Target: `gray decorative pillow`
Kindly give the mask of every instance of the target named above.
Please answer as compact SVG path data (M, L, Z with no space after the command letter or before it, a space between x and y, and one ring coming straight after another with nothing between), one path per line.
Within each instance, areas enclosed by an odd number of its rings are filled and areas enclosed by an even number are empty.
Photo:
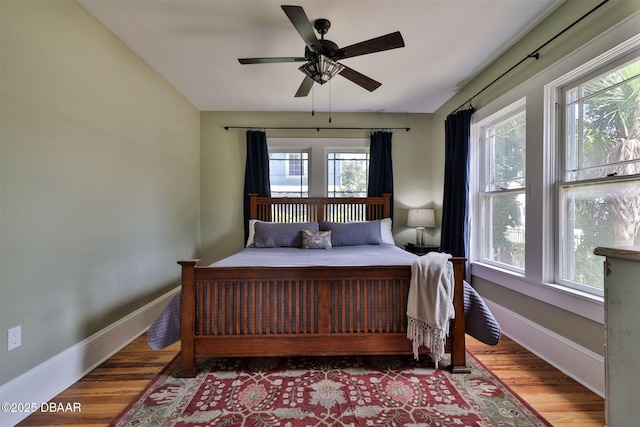
M266 222L255 222L254 247L259 248L288 247L295 247L300 248L302 245L302 240L301 231L306 230L318 231L318 224L315 222L280 223Z
M357 222L343 223L323 221L318 224L321 231L332 231L331 239L333 247L343 246L366 245L376 245L383 244L381 233L381 227L380 220L373 220L375 221Z
M307 249L331 249L332 247L331 237L332 231L319 231L303 230L302 233L302 248Z

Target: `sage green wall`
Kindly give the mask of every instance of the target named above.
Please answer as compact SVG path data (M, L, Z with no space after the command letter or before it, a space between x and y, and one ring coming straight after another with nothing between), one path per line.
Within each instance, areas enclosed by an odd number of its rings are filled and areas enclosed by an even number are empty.
M539 60L530 59L516 69L498 83L473 100L472 104L477 111L483 107L539 73L594 38L640 10L640 0L610 0L607 4L542 50ZM600 0L568 0L468 84L433 115L433 140L437 149L444 150L444 129L442 124L448 115L498 76L532 52L601 2ZM472 282L484 296L512 311L517 313L546 328L599 354L603 355L603 325L536 299L505 288L489 281L472 277ZM444 156L437 152L435 158ZM440 199L442 194L436 194Z
M440 207L441 200L433 197L433 180L431 164L433 157L431 114L333 113L331 125L326 114L267 112L203 112L201 116L201 204L201 230L203 262L209 263L231 254L243 246L243 229L242 198L246 152L245 129L224 130L224 126L275 127L288 127L295 126L387 128L392 127L412 128L409 132L402 130L393 130L394 192L394 231L396 243L400 245L415 239L415 230L406 228L407 209L411 207ZM312 138L349 137L368 138L369 131L267 130L267 137L289 137ZM435 235L429 235L429 240L440 239Z
M5 338L7 329L22 325L22 346L8 353L5 339L0 341L0 384L4 384L117 321L177 285L180 272L175 260L196 255L199 248L199 112L73 0L22 1L0 0L1 75L0 200L0 336Z

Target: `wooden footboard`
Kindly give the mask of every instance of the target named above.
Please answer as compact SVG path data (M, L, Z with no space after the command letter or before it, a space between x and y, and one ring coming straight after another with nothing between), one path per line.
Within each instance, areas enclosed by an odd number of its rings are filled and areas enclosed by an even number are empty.
M320 267L199 267L196 260L178 262L182 267L181 367L180 376L193 376L197 373L196 358L215 357L398 354L412 354L412 346L406 335L406 304L411 274L411 266ZM463 287L463 258L452 258L455 275L454 305L457 315L452 322L447 350L451 355L450 371L459 372L466 371Z

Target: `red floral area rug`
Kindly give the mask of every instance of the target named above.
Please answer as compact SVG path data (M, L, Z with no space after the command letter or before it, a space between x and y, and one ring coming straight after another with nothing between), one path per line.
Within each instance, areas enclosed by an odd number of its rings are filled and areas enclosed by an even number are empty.
M468 352L467 361L471 374L453 374L441 369L434 369L433 363L426 357L416 362L412 356L310 357L270 358L226 358L203 360L199 364L200 373L195 379L184 379L173 377L179 369L179 358L174 360L110 426L260 426L264 427L351 426L409 426L416 427L439 426L551 426Z

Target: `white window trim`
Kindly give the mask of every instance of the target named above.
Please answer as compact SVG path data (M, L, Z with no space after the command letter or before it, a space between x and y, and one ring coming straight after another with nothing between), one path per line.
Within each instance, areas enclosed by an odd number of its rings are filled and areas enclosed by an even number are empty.
M482 202L479 194L487 192L480 188L480 183L486 181L481 176L481 169L486 172L486 169L482 169L478 164L480 160L484 158L482 150L485 146L485 129L522 112L526 112L526 96L518 100L483 119L472 123L470 154L472 159L477 160L471 162L471 172L470 174L473 178L470 184L470 204L472 213L471 218L478 218L480 221L482 217ZM482 258L482 239L483 239L481 227L471 227L472 233L470 237L471 243L473 247L471 259L484 264L490 265L498 269L524 275L524 271L522 269ZM529 178L525 168L525 179Z
M358 146L342 146L337 148L335 147L324 147L324 186L325 196L328 196L328 181L329 177L328 166L328 157L329 153L363 153L370 154L370 149L368 144L366 147Z
M299 148L301 147L274 147L268 146L268 153L282 153L286 154L295 153L306 154L308 155L307 164L307 170L308 176L310 176L311 162L311 150L307 147ZM289 160L288 156L284 159L285 176L288 178L300 179L301 175L289 175Z
M552 112L551 122L556 128L556 132L549 132L546 147L556 147L553 161L554 167L548 173L556 175L553 181L554 189L554 202L553 219L556 230L560 230L560 213L559 198L560 188L566 185L574 186L587 181L585 180L567 182L561 162L565 159L564 126L562 118L563 112L560 106L564 105L562 90L568 85L575 85L578 80L583 80L601 68L606 67L620 61L621 58L632 53L640 48L640 35L639 35L607 51L549 83L544 88L547 99L545 109ZM561 287L572 288L579 292L590 287L577 283L573 284L562 278L560 273L561 265L552 259L547 259L546 262L553 266L551 281ZM556 234L553 244L555 254L560 254L561 246L559 233ZM589 291L599 298L604 298L604 289L595 289ZM552 128L549 124L544 128Z
M599 323L604 323L603 299L599 297L552 283L531 280L522 275L481 263L476 262L471 264L471 274L504 287L576 314Z
M554 96L548 84L573 72L580 72L585 65L606 53L629 52L640 45L640 36L637 31L640 21L640 13L636 13L584 45L554 64L475 112L472 120L480 121L523 97L527 97L527 145L538 144L541 150L537 158L527 155L527 194L534 192L533 187L553 191L555 179L558 174L555 150L548 149L549 143L557 139L556 113L555 102L544 102ZM553 200L534 200L538 205L536 212L528 203L527 216L527 228L533 229L532 218L536 221L535 227L543 231L531 239L527 235L526 277L480 263L474 259L474 246L470 247L470 264L469 274L530 297L600 323L604 323L603 298L581 292L552 283L554 275L554 264L553 259L555 251L553 235L556 226L553 208L558 196L554 193ZM529 168L530 163L538 168ZM543 169L544 164L552 166Z

